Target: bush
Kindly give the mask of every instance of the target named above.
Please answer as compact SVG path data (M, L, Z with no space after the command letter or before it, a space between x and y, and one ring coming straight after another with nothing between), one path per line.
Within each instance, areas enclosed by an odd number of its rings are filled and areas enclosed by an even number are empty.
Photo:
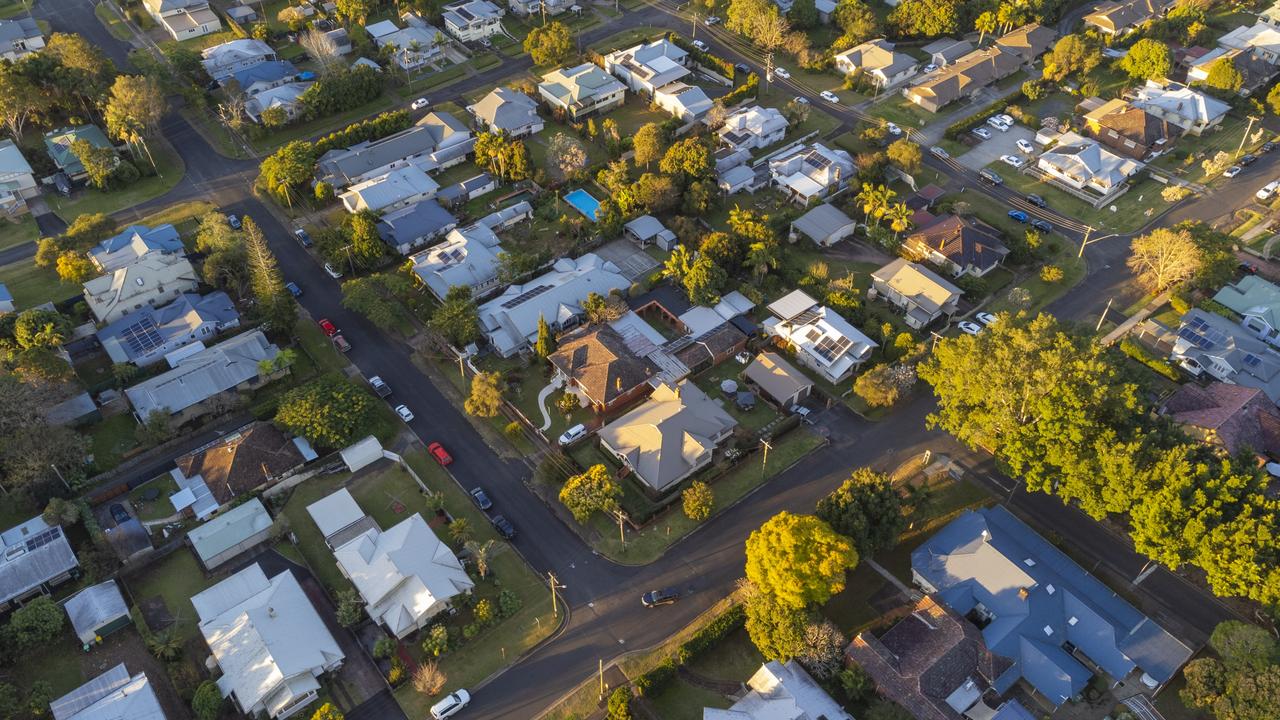
M502 617L510 617L520 610L522 606L522 601L513 591L505 589L499 593L498 600L499 612Z
M724 96L721 100L722 104L726 107L730 107L748 98L755 97L758 91L759 83L759 76L755 73L750 73L742 84Z
M1039 274L1042 281L1049 283L1057 283L1062 281L1064 277L1064 272L1059 266L1050 264L1042 267Z
M383 659L392 657L396 650L398 643L394 638L384 637L376 641L373 650L373 656L378 659Z
M653 669L637 678L633 683L636 693L643 696L652 696L658 694L675 676L677 672L677 666L672 658L668 658L660 663Z
M433 625L425 634L422 644L422 648L425 653L438 658L449 650L449 636L447 628L442 625Z
M478 601L473 611L476 622L482 626L486 626L492 623L496 618L495 611L492 603L488 598Z
M632 693L629 687L623 686L615 689L609 697L607 709L607 720L631 720L630 704L632 699Z
M1176 369L1163 359L1155 356L1146 349L1128 338L1123 338L1120 343L1120 349L1124 354L1148 367L1159 374L1178 383L1182 379Z
M391 666L388 673L388 683L394 687L404 682L406 674L406 667L403 661L398 656L391 659Z
M220 714L223 704L223 698L216 682L209 680L200 684L193 696L191 703L193 712L197 720L216 720Z
M711 67L730 80L735 79L735 69L733 63L710 53L704 52L695 47L680 34L672 32L667 35L668 40L688 53L699 63Z
M464 639L470 640L480 633L480 624L473 622L464 626L462 631Z

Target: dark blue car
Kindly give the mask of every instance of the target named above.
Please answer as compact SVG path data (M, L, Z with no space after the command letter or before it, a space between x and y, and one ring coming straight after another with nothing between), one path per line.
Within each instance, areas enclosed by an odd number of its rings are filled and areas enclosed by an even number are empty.
M288 291L296 298L302 297L303 292L300 287L293 282L288 282L285 286Z
M1010 210L1007 216L1021 223L1026 223L1029 218L1025 212L1018 210Z

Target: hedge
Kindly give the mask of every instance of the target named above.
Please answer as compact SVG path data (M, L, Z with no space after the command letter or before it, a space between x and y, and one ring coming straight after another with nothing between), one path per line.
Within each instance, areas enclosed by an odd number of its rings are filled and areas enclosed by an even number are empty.
M677 33L671 32L666 36L669 41L687 52L699 63L719 69L720 73L730 80L735 80L735 67L731 62L713 54L699 50Z
M375 117L357 122L323 137L314 143L314 149L317 157L333 149L342 149L366 141L380 139L408 128L412 123L409 114L406 110L396 110L382 113Z
M757 93L759 84L759 76L755 73L751 73L747 77L743 84L739 86L724 96L721 100L722 104L726 107L731 107L739 102L751 97L755 97Z
M673 654L661 661L658 665L635 680L633 684L638 695L647 695L660 691L677 674L679 667L685 665L695 657L709 649L731 632L743 626L745 622L745 607L740 604L735 604L698 631L687 641L681 644Z
M1148 367L1159 374L1175 382L1180 382L1182 378L1174 367L1161 358L1155 356L1146 349L1128 338L1123 338L1119 345L1120 349L1124 354Z
M972 128L984 122L990 117L1004 111L1008 106L1017 102L1017 97L1022 94L1020 90L1007 98L995 101L977 112L954 123L945 130L944 137L953 140L957 140Z

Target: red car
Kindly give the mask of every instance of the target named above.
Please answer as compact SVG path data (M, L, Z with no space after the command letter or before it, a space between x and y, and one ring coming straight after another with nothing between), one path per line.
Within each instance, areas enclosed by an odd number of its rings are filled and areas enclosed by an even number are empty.
M439 442L434 442L428 445L428 451L441 466L447 466L452 463L452 457L443 447Z
M338 330L332 322L326 318L318 321L320 327L328 337L334 337L338 332Z

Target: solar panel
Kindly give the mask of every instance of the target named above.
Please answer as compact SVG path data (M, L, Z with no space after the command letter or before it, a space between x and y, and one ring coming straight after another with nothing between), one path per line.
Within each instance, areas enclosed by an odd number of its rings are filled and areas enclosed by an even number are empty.
M541 285L524 292L515 298L502 304L502 309L511 309L520 305L552 289L553 285Z
M1247 366L1252 367L1256 367L1260 365L1262 361L1259 357L1250 353L1245 355L1243 361Z
M818 318L820 314L816 308L810 308L796 315L789 320L793 325L800 326L809 324Z
M130 349L134 355L146 354L163 345L164 341L155 325L154 320L150 315L144 315L135 323L125 328L120 335L121 339Z
M44 531L30 538L26 542L26 546L29 551L34 550L48 544L58 538L61 533L61 528L55 527Z

